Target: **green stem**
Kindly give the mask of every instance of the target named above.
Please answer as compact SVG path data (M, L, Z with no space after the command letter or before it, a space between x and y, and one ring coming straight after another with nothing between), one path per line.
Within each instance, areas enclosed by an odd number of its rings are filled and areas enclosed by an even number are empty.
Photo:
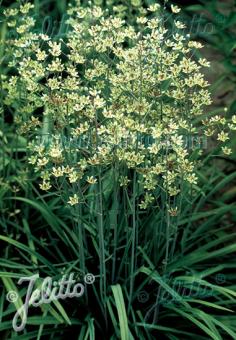
M118 238L117 222L118 206L118 194L117 179L116 175L117 169L116 170L116 165L115 163L113 170L114 187L113 194L113 204L112 209L111 224L114 230L113 244L114 244L113 252L112 269L112 282L114 283L116 271L116 257L118 241L117 242Z
M136 179L137 175L136 174L136 170L134 170L133 182L132 205L132 231L131 238L132 242L131 255L131 262L130 281L130 287L129 300L129 304L128 313L130 310L133 294L134 284L135 260L135 256L136 238L136 232L137 234L136 227L137 229L136 220Z
M106 296L106 289L107 291L106 284L106 272L105 253L104 232L103 210L102 190L102 186L101 169L99 169L98 182L98 221L99 241L99 246L100 252L99 250L100 262L100 291L104 308L104 314L106 322L107 323L106 302L105 300Z

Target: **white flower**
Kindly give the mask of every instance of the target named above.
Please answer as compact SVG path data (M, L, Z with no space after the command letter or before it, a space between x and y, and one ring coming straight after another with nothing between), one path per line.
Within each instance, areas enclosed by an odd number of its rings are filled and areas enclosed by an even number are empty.
M50 48L50 50L49 50L52 55L56 57L60 56L61 52L61 43L58 43L58 44L55 42L50 41L48 44Z
M96 177L95 179L94 176L88 176L86 181L90 184L95 184L97 181Z
M229 155L232 154L232 149L227 147L222 147L222 150L225 155Z
M160 5L156 3L156 4L151 5L148 7L148 11L153 12L158 11L156 10L160 9Z
M77 194L72 195L74 196L69 197L68 204L70 204L72 206L78 204L79 200L79 198Z
M45 191L49 190L52 186L51 186L50 182L44 181L42 182L44 183L39 184L40 188Z
M229 134L223 131L222 131L218 134L217 139L218 140L224 142L229 139L228 135Z
M210 62L209 62L204 58L200 58L198 62L199 62L199 64L205 67L210 67Z
M174 13L179 13L181 10L178 6L172 5L171 6L171 11Z
M186 25L179 21L175 21L175 25L178 29L182 29L186 28Z

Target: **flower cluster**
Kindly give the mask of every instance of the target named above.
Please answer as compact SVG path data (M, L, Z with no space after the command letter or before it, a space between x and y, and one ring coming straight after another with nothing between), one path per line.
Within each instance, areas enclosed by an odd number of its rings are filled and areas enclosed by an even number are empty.
M30 136L31 141L29 145L32 155L29 160L42 175L41 189L48 190L54 185L66 182L72 193L68 203L74 205L86 199L86 191L92 185L96 185L99 169L109 169L115 164L119 166L119 182L122 187L129 186L130 176L136 173L140 192L140 207L144 209L163 191L170 196L176 196L180 192L182 184L195 185L197 181L194 162L191 158L191 152L185 144L183 140L189 136L198 136L200 130L207 136L217 135L218 140L224 143L229 139L227 129L236 129L235 116L229 125L224 117L216 116L195 125L194 120L201 121L205 107L211 104L211 100L207 82L201 72L202 67L209 67L207 60L195 57L194 51L203 47L200 43L191 40L182 31L186 26L179 21L175 21L175 33L172 37L165 25L165 16L161 14L159 5L152 5L148 10L151 15L137 17L137 26L128 25L120 17L110 16L99 7L81 8L83 7L70 8L68 24L71 28L63 39L57 38L53 39L46 35L33 33L32 28L34 24L27 13L30 7L25 5L20 10L22 14L22 24L16 28L16 38L9 41L9 49L12 55L9 65L16 70L16 74L5 80L3 86L6 92L5 104L17 107L15 120L19 125L19 131ZM7 13L9 24L12 28L17 9ZM170 6L174 14L181 10L176 6ZM223 150L226 154L230 154L230 149L224 145ZM46 137L50 135L50 143Z

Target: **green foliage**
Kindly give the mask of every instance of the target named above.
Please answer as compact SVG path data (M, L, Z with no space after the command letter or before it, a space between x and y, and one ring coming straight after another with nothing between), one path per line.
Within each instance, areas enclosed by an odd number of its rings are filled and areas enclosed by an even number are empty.
M235 67L236 47L235 43L236 35L235 28L236 24L235 1L231 0L227 1L212 0L208 1L201 0L199 5L190 5L185 7L186 13L191 13L191 17L196 19L191 21L193 22L192 29L196 36L207 42L209 47L211 48L213 61L216 59L217 71L214 75L215 93L218 93L218 100L220 105L228 107L230 112L234 114L236 107L236 101L234 96L236 79L236 65Z
M68 337L79 340L90 339L179 339L220 340L236 338L236 278L235 269L236 235L235 231L236 211L235 207L236 187L235 164L228 160L222 165L218 157L211 153L206 156L198 174L200 179L198 186L194 186L192 195L188 195L187 188L183 188L182 198L176 202L179 208L179 213L167 219L165 213L165 205L160 207L154 206L134 216L133 201L129 199L130 192L121 194L120 190L114 191L115 176L113 172L102 172L103 192L96 193L102 197L103 206L93 199L93 189L88 204L90 211L84 208L71 210L62 201L60 192L55 190L47 194L38 188L39 180L27 163L28 153L25 139L15 134L15 126L11 121L13 113L6 105L2 105L2 113L0 141L0 203L1 249L0 272L1 283L0 312L0 338L5 339L63 339ZM96 275L95 284L87 286L86 294L81 298L63 300L36 308L30 308L26 329L18 335L12 328L12 320L17 308L21 307L27 288L17 284L18 278L39 273L41 278L49 276L56 280L72 272L83 275L89 272ZM53 15L56 19L64 12L65 1L53 2ZM50 1L35 1L37 10L41 14L48 13ZM13 305L6 300L6 293L14 289L20 297ZM4 55L4 39L6 26L2 25L1 55ZM1 74L8 74L3 60L1 59ZM104 213L102 220L98 218L95 205ZM101 272L99 264L102 260L105 265ZM229 68L230 77L235 75L233 70ZM103 244L98 240L103 236ZM224 34L230 26L226 25ZM203 9L191 7L195 10ZM214 7L208 7L213 11Z

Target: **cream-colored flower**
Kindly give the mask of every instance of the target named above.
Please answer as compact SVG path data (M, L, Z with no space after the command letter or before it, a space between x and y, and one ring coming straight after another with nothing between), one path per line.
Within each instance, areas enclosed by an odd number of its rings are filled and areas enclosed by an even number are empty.
M52 55L56 57L60 56L61 52L61 43L60 43L49 41L48 45L49 45L50 48L49 51Z
M200 65L204 66L205 67L210 67L210 62L208 61L204 58L200 58L198 61Z
M148 7L148 11L153 12L155 12L160 9L161 5L160 7L160 4L156 4L158 3L151 5Z
M179 21L175 21L175 23L174 21L175 25L178 29L182 29L186 28L186 25L183 23Z
M171 11L176 14L177 12L178 14L181 10L178 6L172 5L171 6Z
M136 23L145 24L146 24L148 20L146 17L138 17L136 21L138 22Z
M74 171L70 173L69 176L69 182L71 183L75 183L78 179L79 177L77 172Z
M55 158L61 158L62 154L62 151L59 146L56 145L52 147L49 152L50 157Z
M68 204L72 206L78 204L79 202L79 198L77 194L73 194L75 195L69 197Z
M228 140L229 138L229 136L227 132L222 131L218 134L217 139L218 140L224 142Z
M46 165L46 164L50 161L45 157L38 159L37 164L38 167L42 167Z
M28 2L29 3L25 3L25 4L20 6L20 11L22 14L26 14L28 13L30 9L34 7L34 5Z
M186 177L186 180L191 184L197 184L197 177L193 172L192 174L188 174Z
M97 179L93 176L87 176L87 177L86 181L90 184L94 184L97 183Z
M225 155L229 155L232 154L232 149L227 147L222 147L222 150Z
M37 160L37 157L35 156L30 156L28 160L29 163L33 165L36 164Z
M39 184L40 188L45 191L47 191L53 186L49 183L51 182L45 181L42 182L44 183Z
M55 177L59 177L63 176L64 172L62 168L60 167L53 167L52 169L52 173Z

